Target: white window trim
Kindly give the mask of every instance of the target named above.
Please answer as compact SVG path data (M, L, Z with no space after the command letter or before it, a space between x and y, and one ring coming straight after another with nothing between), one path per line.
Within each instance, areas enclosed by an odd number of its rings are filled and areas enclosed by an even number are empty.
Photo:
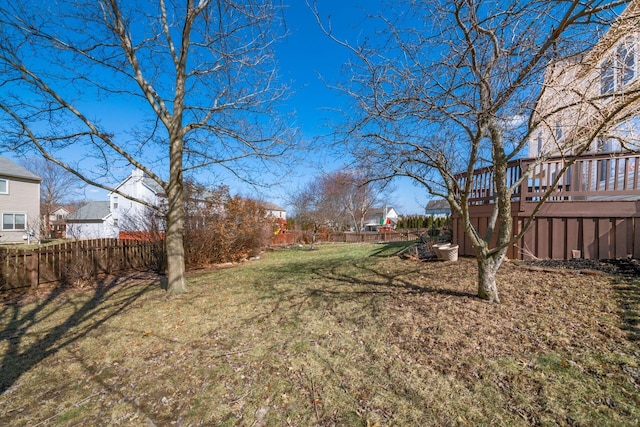
M2 231L26 231L28 227L27 228L28 222L28 218L27 213L23 212L3 212L1 218L0 216L0 221L2 221L1 228L2 226ZM19 229L15 228L15 215L24 215L24 228ZM13 215L13 228L5 228L4 225L4 216L6 215Z
M4 178L0 178L0 181L4 181L5 183L5 185L6 191L0 191L0 194L9 194L9 180Z

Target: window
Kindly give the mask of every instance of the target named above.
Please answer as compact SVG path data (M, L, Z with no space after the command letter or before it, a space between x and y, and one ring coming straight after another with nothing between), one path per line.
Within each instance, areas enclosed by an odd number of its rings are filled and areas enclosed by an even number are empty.
M8 194L8 180L4 179L0 179L0 194Z
M617 54L619 73L619 80L622 86L626 86L628 84L634 79L636 74L635 63L636 51L633 38L629 37L622 43L618 47Z
M555 127L554 132L556 141L558 141L562 140L563 136L562 122L561 121L557 121L555 125Z
M603 61L600 66L600 94L607 94L612 93L617 90L620 90L634 80L637 76L636 41L634 37L628 37L618 45L613 56Z
M114 210L118 209L118 196L113 196L113 208Z
M4 213L2 221L2 230L26 230L26 214L12 213Z
M614 84L615 80L614 76L613 59L608 59L602 63L601 67L600 76L601 89L600 93L605 94L610 93L614 91Z

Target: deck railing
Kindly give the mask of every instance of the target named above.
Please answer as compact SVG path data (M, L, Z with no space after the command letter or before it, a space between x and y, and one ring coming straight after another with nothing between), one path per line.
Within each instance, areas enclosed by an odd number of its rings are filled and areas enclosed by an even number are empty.
M640 200L640 155L633 153L599 153L583 155L567 168L564 174L557 182L547 201L552 202L579 201L597 200L601 201L612 200L620 201L629 200ZM512 202L537 203L551 187L567 162L567 158L552 158L540 164L535 165L535 159L522 159L510 162L507 169L507 184L512 186L530 167L534 168L529 178L524 180L512 195ZM484 205L494 203L493 167L486 167L475 170L469 193L469 204L474 205ZM457 182L461 187L465 184L466 174L460 174Z
M493 176L494 172L492 167L487 167L474 170L473 180L470 187L469 196L469 205L482 205L494 203L494 196L495 192ZM513 185L521 176L522 172L521 161L517 160L509 163L506 174L507 178L507 185ZM457 178L459 188L464 188L466 178L466 174L460 174ZM512 200L517 201L520 196L520 187L517 187L512 196Z
M636 200L640 198L639 172L640 160L640 155L627 153L602 153L582 156L568 167L564 175L560 179L550 196L549 202L600 200ZM537 202L553 183L557 175L562 169L566 160L562 159L551 159L535 167L532 176L524 186L523 196L524 202ZM523 166L527 167L527 162L523 161Z

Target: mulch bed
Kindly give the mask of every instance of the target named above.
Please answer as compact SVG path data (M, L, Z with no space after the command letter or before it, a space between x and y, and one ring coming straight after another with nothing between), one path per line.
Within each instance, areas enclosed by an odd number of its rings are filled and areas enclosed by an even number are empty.
M604 260L586 259L573 259L569 260L545 260L523 261L522 265L530 267L545 269L564 270L578 271L586 273L598 272L611 275L634 277L640 277L640 261L636 259L608 259Z
M545 271L554 272L563 271L587 274L604 274L629 277L640 277L640 260L631 258L619 259L606 259L602 260L577 258L579 259L561 260L552 260L548 259L521 261L519 260L510 260L513 264L522 266L533 271ZM417 256L420 260L427 261L438 261L437 257L433 253L431 249L431 245L429 243L417 245L413 250L407 251L404 256Z

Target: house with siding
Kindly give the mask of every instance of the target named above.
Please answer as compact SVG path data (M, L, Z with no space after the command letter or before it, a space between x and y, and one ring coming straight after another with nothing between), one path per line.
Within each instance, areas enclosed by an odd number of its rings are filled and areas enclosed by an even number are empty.
M449 203L444 199L438 199L434 200L430 200L427 204L425 208L425 215L429 216L433 216L435 218L440 218L447 217L451 215L451 209Z
M155 207L161 207L167 203L163 188L155 181L138 169L134 169L130 175L116 186L113 191L109 193L110 210L114 224L122 232L131 232L148 231L153 228L164 230L162 217L156 210L138 201L143 201Z
M624 107L629 98L639 90L640 78L639 54L640 50L640 1L632 1L593 48L588 52L551 62L546 68L544 82L536 107L534 118L535 127L529 141L529 158L535 158L542 155L555 156L571 154L588 142L594 132L599 133L587 147L584 153L606 153L640 149L640 107L637 102L631 106ZM604 117L612 117L613 126L599 129Z
M265 211L266 216L278 219L283 219L286 223L286 210L278 205L274 203L270 202L260 202Z
M84 205L77 210L66 217L66 238L83 239L110 238L117 238L119 230L113 220L109 205L109 201L93 201Z
M640 143L640 103L637 98L640 90L640 1L633 0L589 52L548 63L532 119L527 158L514 160L508 165L506 181L511 184L528 174L512 195L513 232L518 232L524 228L529 218L534 219L521 239L510 247L507 256L514 259L533 259L537 258L568 259L576 257L595 259L640 258ZM493 171L491 166L474 170L469 198L469 214L472 224L482 236L487 232L493 209ZM459 246L461 255L473 255L474 251L461 219L454 215L453 240ZM465 172L456 176L461 186L467 178ZM537 206L548 191L548 197L542 207Z
M382 208L373 208L368 211L364 224L364 231L379 231L383 229L395 229L399 216L395 208L386 206Z
M43 215L45 222L42 229L47 231L47 237L54 238L66 238L66 219L75 209L70 206L58 206L48 215Z
M126 178L115 187L113 191L108 194L109 200L89 203L67 217L67 237L74 238L117 238L123 233L127 234L150 231L152 228L162 230L164 229L162 217L158 212L141 202L145 202L153 206L160 207L167 203L163 188L137 168Z
M0 243L15 243L24 241L28 233L32 233L32 237L39 239L40 189L41 178L28 170L5 157L0 157L0 214L2 218L2 223L0 231Z

